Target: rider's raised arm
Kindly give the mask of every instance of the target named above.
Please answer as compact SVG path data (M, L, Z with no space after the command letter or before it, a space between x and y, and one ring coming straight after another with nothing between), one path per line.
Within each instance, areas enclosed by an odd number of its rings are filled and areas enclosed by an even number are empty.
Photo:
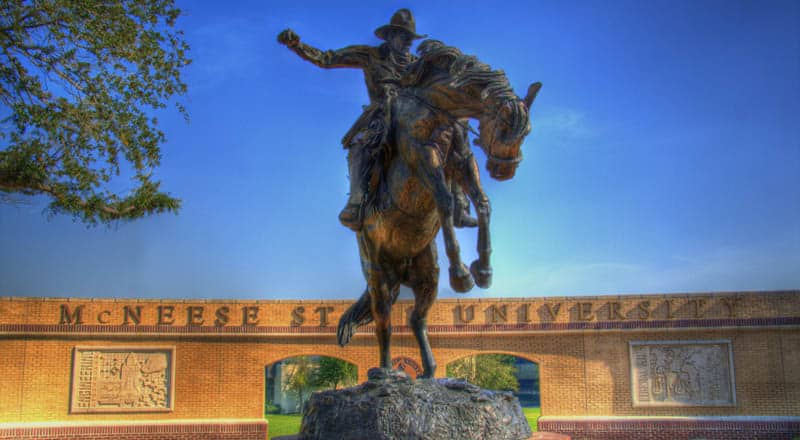
M327 68L334 68L345 67L362 68L368 66L370 59L371 47L364 45L355 45L336 50L331 50L323 51L301 42L299 37L295 32L290 29L286 29L279 34L277 38L279 43L283 44L302 58L320 67Z
M368 66L369 60L370 46L360 45L349 46L341 49L323 51L303 43L299 43L297 46L289 48L302 58L320 67L327 68L339 68L343 67L362 68Z

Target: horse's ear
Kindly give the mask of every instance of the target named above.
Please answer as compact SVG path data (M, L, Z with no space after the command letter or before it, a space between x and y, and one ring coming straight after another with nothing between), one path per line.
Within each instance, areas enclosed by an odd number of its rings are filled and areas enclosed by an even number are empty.
M524 99L525 105L529 110L531 106L542 85L541 82L535 82L529 86L526 96Z

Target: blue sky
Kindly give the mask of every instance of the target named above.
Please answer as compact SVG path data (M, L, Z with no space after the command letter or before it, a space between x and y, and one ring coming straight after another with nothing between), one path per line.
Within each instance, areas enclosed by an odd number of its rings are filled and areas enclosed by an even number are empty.
M363 290L354 234L336 221L348 189L345 153L338 142L368 101L360 70L319 70L276 43L276 33L290 26L308 43L324 49L356 44L379 44L372 32L402 6L413 10L419 32L451 44L505 72L520 95L535 80L545 84L532 110L532 130L523 147L525 158L512 181L500 182L481 176L493 207L494 286L487 290L473 289L471 297L546 296L800 288L800 18L800 3L793 1L614 1L484 2L405 1L269 2L178 2L186 14L179 22L192 49L193 63L187 71L189 124L174 110L158 115L167 137L162 164L155 172L164 189L184 200L180 215L164 215L106 228L89 228L66 217L47 218L43 199L0 205L0 295L275 299L356 298ZM475 230L462 230L459 234L465 261L475 258ZM440 296L455 297L442 277Z

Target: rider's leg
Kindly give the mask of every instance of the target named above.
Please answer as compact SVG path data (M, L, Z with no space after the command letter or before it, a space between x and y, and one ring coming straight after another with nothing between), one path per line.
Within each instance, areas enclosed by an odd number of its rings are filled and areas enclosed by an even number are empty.
M366 148L358 142L353 142L348 150L348 163L350 186L349 198L346 205L340 213L339 218L340 222L345 226L355 231L360 231L362 224L362 206L365 193L364 188L365 175L368 169L368 161Z
M348 142L348 164L350 183L350 192L347 204L339 216L340 222L345 226L357 232L361 230L366 202L374 201L374 195L378 187L377 179L381 176L377 168L381 166L379 158L386 133L386 115L382 112L372 113L372 118L366 127L362 127Z

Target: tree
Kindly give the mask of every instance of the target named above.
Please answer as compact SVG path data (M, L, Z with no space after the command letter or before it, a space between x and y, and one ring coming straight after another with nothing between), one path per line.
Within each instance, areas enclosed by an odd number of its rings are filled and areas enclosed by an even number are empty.
M309 356L300 356L284 362L284 366L286 373L286 381L283 388L284 391L297 397L301 411L307 398L314 389L316 381L317 365Z
M340 386L354 385L357 380L357 368L355 365L340 359L329 357L321 357L315 378L315 385L321 388L331 388L336 389Z
M494 390L519 391L519 383L516 376L517 370L514 365L515 357L513 356L500 354L484 354L460 359L447 365L446 370L447 377L461 378L482 388Z
M106 2L79 0L3 0L0 4L0 194L44 195L48 197L50 212L69 214L89 224L133 219L159 212L177 212L181 201L160 191L160 182L151 177L161 158L159 146L165 139L152 112L163 107L175 96L187 92L179 73L190 61L187 57L188 46L174 24L181 11L174 7L174 0L121 0ZM130 175L135 188L118 194L112 191L110 181L122 172ZM185 108L176 102L179 111L186 117Z

